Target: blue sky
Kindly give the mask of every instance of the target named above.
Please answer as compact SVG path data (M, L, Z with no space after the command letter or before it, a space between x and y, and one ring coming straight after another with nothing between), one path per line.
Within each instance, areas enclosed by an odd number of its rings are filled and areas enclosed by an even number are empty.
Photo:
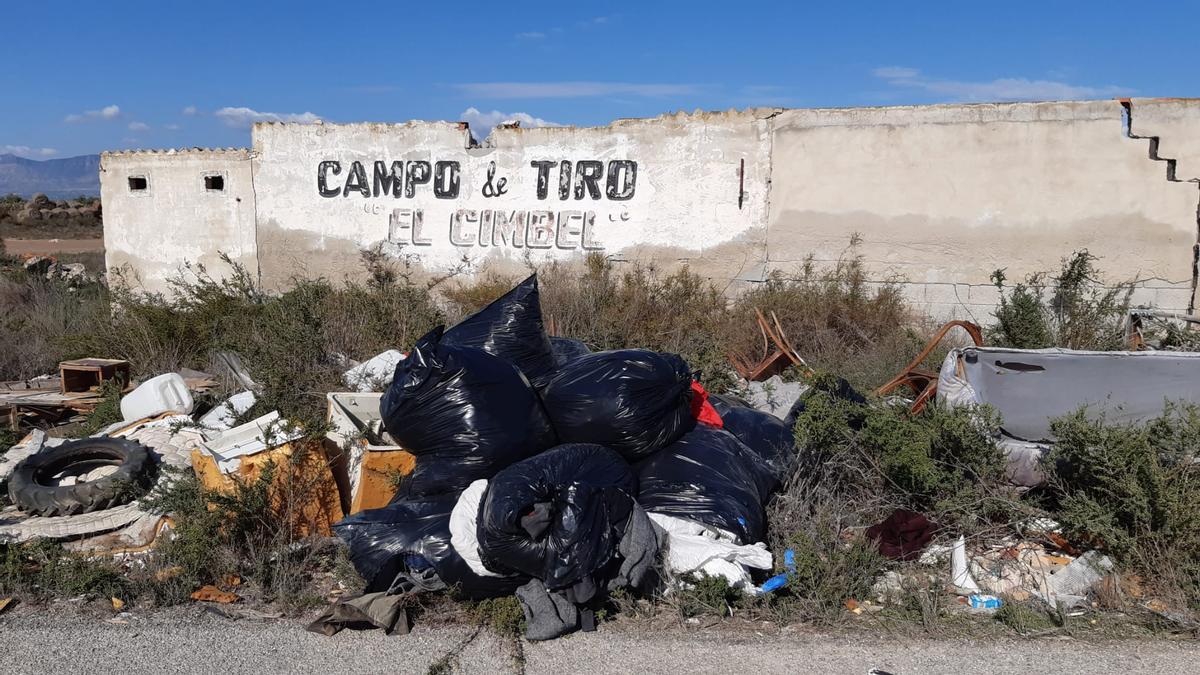
M678 110L743 108L750 106L818 107L891 105L939 102L1110 98L1116 96L1200 96L1197 73L1200 2L929 2L784 3L678 2L386 2L381 0L145 2L43 2L5 2L0 75L0 150L36 158L61 157L110 149L249 145L249 124L255 119L354 121L467 120L478 130L510 117L524 122L587 125Z

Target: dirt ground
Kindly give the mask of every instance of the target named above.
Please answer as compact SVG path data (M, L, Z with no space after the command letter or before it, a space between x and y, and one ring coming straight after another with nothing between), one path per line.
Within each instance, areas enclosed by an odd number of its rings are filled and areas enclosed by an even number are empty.
M12 255L50 255L62 253L80 253L104 251L104 239L5 239L5 243L8 253Z

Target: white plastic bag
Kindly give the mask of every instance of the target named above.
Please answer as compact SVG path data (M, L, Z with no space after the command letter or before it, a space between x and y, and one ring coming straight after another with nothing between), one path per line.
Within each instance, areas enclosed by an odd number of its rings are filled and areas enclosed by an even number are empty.
M482 499L488 483L487 479L480 479L471 483L460 495L450 515L449 527L451 534L451 545L473 572L480 576L495 577L503 576L488 569L484 566L479 555L479 545L477 535L477 521Z
M666 563L669 571L675 574L703 573L709 576L725 577L731 586L749 591L755 587L750 576L750 568L770 570L773 566L773 558L765 543L760 542L752 545L740 545L736 543L736 537L731 533L693 521L655 513L648 513L650 519L667 533L664 541L667 548Z

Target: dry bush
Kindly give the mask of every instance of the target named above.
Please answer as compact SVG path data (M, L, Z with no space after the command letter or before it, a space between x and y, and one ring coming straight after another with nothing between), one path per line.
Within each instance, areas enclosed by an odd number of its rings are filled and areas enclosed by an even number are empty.
M896 281L873 282L868 279L861 257L853 253L856 240L852 240L849 256L826 268L820 268L809 258L794 276L775 271L767 281L736 297L722 329L723 342L727 350L747 356L752 360L763 355L763 337L756 326L755 310L761 310L769 320L773 312L777 316L787 337L803 358L816 370L837 374L862 391L873 389L893 377L923 346L930 334L928 323L913 312Z
M35 275L28 275L22 270L12 270L0 275L0 346L0 380L19 380L57 371L57 365L70 350L65 347L71 336L99 318L107 315L108 292L98 284L86 284L75 289L60 281L51 281Z

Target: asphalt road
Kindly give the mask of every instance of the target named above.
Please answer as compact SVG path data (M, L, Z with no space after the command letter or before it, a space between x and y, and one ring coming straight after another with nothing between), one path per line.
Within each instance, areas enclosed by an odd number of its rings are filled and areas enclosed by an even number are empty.
M922 673L1064 674L1069 673L1196 673L1200 662L1200 643L1191 641L1085 642L1063 639L982 641L865 639L860 635L824 635L805 632L764 635L675 630L660 632L624 630L605 626L597 633L578 634L546 643L523 643L527 673L785 673L867 673L873 668L899 675ZM463 627L441 628L417 627L411 635L388 637L377 631L345 631L331 638L309 633L296 621L231 620L207 614L195 607L140 616L136 612L114 623L102 616L17 606L0 617L0 673L425 673L430 665L461 644L472 631ZM510 645L483 631L461 651L454 663L454 672L479 673L516 672Z

